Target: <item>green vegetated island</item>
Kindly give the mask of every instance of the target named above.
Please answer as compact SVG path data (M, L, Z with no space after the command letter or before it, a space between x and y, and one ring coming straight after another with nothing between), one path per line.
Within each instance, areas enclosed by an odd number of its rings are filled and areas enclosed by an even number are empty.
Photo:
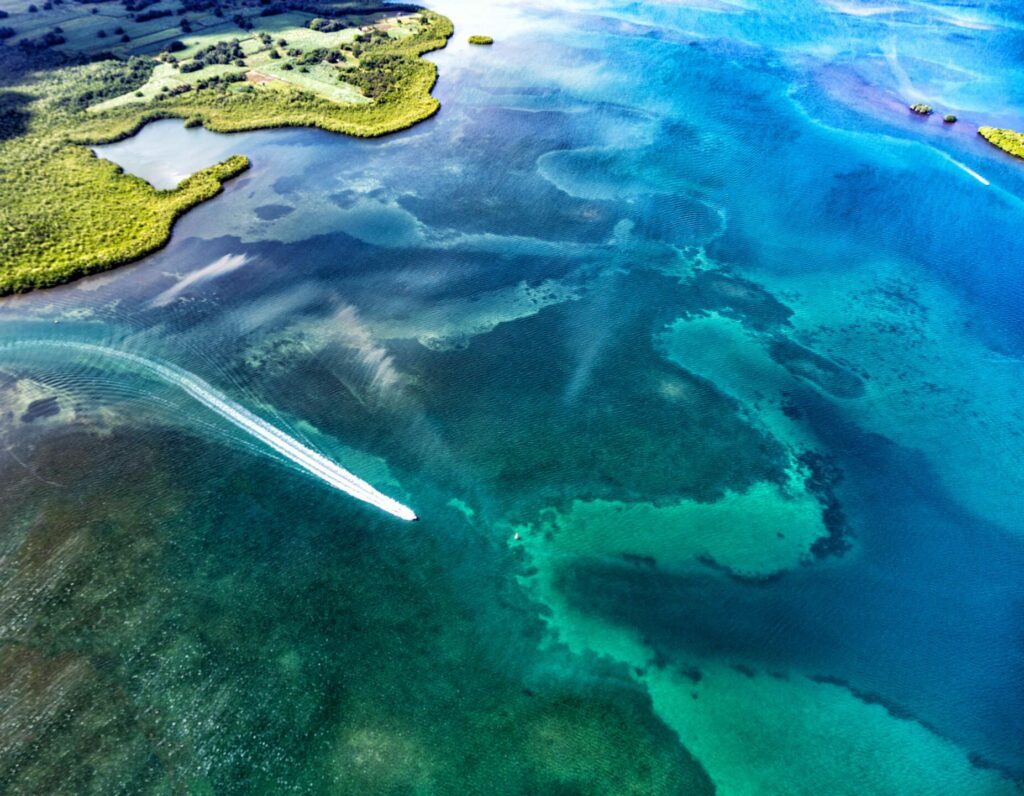
M132 135L151 120L176 117L214 131L229 132L284 126L309 126L355 136L377 136L406 128L434 114L440 106L430 93L437 78L437 66L419 56L445 46L454 29L447 18L416 6L384 5L367 0L57 0L37 4L11 0L0 10L0 295L53 285L133 261L165 245L177 216L220 191L224 181L248 168L248 160L240 155L192 175L172 190L159 190L95 155L88 145L112 142Z
M1024 134L1019 133L1012 130L989 127L980 127L978 133L993 145L1016 157L1024 159Z
M977 133L994 146L1018 158L1024 159L1024 134L1012 130L985 126L980 126ZM930 116L934 112L932 106L924 103L915 103L908 106L910 111L921 116ZM943 116L944 123L953 124L958 121L958 117L950 112Z

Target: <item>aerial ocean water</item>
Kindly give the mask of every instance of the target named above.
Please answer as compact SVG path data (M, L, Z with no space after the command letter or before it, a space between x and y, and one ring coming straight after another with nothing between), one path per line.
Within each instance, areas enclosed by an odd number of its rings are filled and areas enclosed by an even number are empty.
M364 141L301 128L222 136L169 119L96 152L163 188L236 152L253 168L179 221L169 246L137 264L0 303L0 793L1022 794L1024 789L1024 166L975 134L981 124L1024 130L1024 13L1018 4L841 0L577 0L556 4L439 0L457 33L437 61L439 115L399 135ZM469 47L468 34L493 35L493 47ZM936 107L930 118L906 110L915 101Z

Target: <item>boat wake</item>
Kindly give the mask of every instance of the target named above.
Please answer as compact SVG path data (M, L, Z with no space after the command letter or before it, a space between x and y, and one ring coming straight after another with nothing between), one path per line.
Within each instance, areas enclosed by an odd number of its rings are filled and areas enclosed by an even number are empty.
M346 469L310 448L224 395L198 376L176 366L151 360L128 352L96 344L70 341L40 340L13 343L4 347L48 347L79 351L123 362L182 390L192 398L315 477L341 491L406 521L416 520L417 516L410 508L385 495Z
M964 164L953 158L946 153L942 153L945 158L951 163L984 185L987 186L991 185L990 181Z

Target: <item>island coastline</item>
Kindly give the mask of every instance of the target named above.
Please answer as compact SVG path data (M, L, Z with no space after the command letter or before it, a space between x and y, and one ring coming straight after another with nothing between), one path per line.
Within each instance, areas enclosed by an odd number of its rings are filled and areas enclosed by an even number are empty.
M152 121L175 118L220 133L307 126L355 137L378 137L407 129L437 113L441 106L431 93L439 76L436 65L420 56L445 47L454 29L448 18L414 6L396 6L390 19L379 6L367 6L356 15L334 20L291 12L311 31L299 30L301 48L259 30L263 13L254 5L252 17L236 15L237 25L250 25L248 38L215 42L179 61L171 51L181 52L185 42L176 38L157 57L58 52L56 33L49 43L0 44L0 59L8 75L0 89L0 107L7 117L0 134L0 227L6 233L0 241L0 296L53 286L137 261L167 245L178 217L221 192L226 181L250 167L248 159L238 155L194 174L173 189L161 191L94 154L88 147L126 140ZM261 59L283 63L297 83L284 80L249 81L250 66ZM331 100L331 85L305 77L312 69L336 79L360 101L347 103ZM158 69L173 75L152 98L144 95ZM351 28L352 19L372 23ZM225 71L235 65L247 72ZM237 8L251 9L243 0Z

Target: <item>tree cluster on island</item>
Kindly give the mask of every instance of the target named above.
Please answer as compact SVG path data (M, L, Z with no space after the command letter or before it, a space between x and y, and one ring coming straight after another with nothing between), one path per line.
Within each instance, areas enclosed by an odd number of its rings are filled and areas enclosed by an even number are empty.
M983 126L978 129L978 134L994 146L1015 157L1024 159L1024 134L1012 130Z
M1009 129L997 128L989 126L980 126L977 133L992 145L1017 158L1024 159L1024 134ZM934 112L932 106L922 103L916 103L908 106L912 112L919 115L928 116ZM953 124L957 122L959 118L954 114L948 113L943 116L944 123Z

